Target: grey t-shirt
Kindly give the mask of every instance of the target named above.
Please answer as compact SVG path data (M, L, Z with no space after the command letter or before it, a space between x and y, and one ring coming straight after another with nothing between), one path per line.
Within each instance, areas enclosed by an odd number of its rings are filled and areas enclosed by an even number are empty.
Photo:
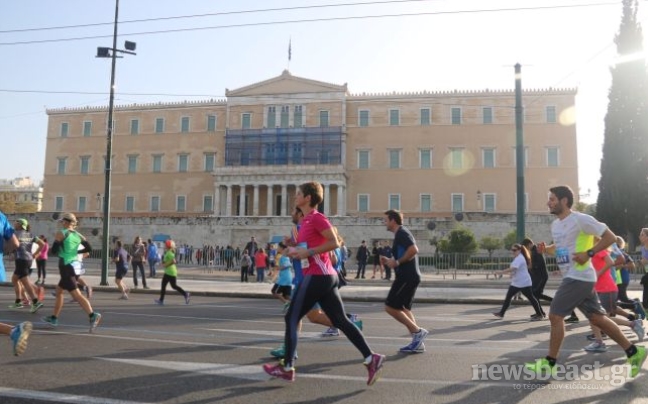
M22 230L16 230L15 234L19 241L19 245L16 251L16 259L25 260L29 261L33 260L32 250L32 246L35 240L35 239L30 232L20 229Z

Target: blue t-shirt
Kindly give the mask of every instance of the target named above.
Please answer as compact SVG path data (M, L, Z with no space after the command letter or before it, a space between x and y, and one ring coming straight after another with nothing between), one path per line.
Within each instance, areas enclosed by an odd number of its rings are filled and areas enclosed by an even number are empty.
M280 269L277 280L277 284L281 286L290 286L293 281L293 277L291 267L291 259L283 254L279 261L279 267Z
M9 222L4 214L0 211L0 235L1 233L0 242L0 282L6 282L5 268L3 262L4 242L9 240L14 234L14 229Z

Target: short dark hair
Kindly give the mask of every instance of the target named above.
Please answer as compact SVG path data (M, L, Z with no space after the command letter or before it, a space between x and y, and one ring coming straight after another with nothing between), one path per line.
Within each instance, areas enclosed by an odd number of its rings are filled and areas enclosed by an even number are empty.
M560 185L562 186L558 186L550 188L550 192L554 194L559 200L566 198L567 200L567 205L570 209L572 207L574 199L574 195L573 191L570 187L565 185Z
M390 209L384 213L387 217L390 220L394 220L398 225L402 225L403 221L403 215L400 211L392 209Z
M307 182L302 184L298 187L302 193L304 197L310 196L311 198L310 203L310 207L314 207L320 204L323 200L323 189L321 184L317 182L313 181L311 182Z

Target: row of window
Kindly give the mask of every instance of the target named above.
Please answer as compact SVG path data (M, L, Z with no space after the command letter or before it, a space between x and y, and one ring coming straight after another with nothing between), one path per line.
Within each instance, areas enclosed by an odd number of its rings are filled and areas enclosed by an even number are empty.
M304 123L303 106L294 106L292 113L289 106L282 106L278 108L274 106L269 106L266 111L265 122L267 128L274 128L303 127ZM427 126L432 124L432 110L429 106L419 109L419 125ZM390 126L401 126L401 111L397 107L388 110L388 121ZM451 124L460 126L463 122L463 111L461 107L451 107L450 112ZM368 127L371 123L370 111L360 109L358 113L357 127ZM545 123L557 123L556 106L545 106ZM493 107L482 107L482 124L494 124ZM217 115L211 114L206 116L206 132L216 132L217 122ZM330 127L329 110L319 110L319 127ZM180 117L180 133L187 133L191 131L191 117ZM252 113L241 113L241 129L251 129ZM165 133L166 127L165 118L156 118L154 124L154 133ZM140 134L140 119L130 119L129 134L134 135ZM82 135L87 137L93 134L93 121L83 121L82 126ZM68 122L61 122L59 136L67 138L70 134L70 126ZM115 132L117 121L113 120L113 132Z
M479 193L478 198L478 208L482 211L491 213L496 211L497 193ZM465 194L461 193L453 193L451 196L451 212L461 212L465 211L464 205L465 199ZM419 194L419 212L433 212L433 200L431 194ZM358 212L370 212L370 194L357 194L357 208ZM388 194L388 209L392 209L401 210L401 194ZM525 193L525 209L528 210L528 195Z
M91 202L89 197L81 196L77 198L76 211L81 212L92 211L93 209L90 205ZM151 196L149 199L148 211L153 212L158 212L162 211L161 200L161 196ZM187 197L184 195L177 195L175 209L176 212L186 212L187 208ZM213 195L203 195L203 212L213 212ZM134 196L126 196L124 203L124 210L127 212L135 212L135 204L136 200ZM63 211L65 207L63 196L55 196L55 211ZM98 195L95 202L96 203L95 210L100 212L103 208L103 199Z
M161 117L155 119L153 129L154 133L165 133L166 129L166 119ZM181 117L179 123L180 133L187 133L191 131L191 117ZM217 125L217 115L207 115L206 120L206 128L207 132L215 132ZM138 135L141 129L140 120L141 119L135 118L130 120L129 131L130 135ZM83 121L82 125L81 132L84 137L90 137L93 133L93 121ZM70 125L67 121L60 124L60 129L59 133L60 137L68 137L70 134ZM116 133L117 121L113 119L112 130Z
M467 160L471 159L467 155L465 148L455 147L457 148L450 148L449 159L449 168L456 169L467 168ZM496 148L486 147L481 149L481 166L484 168L493 168L497 167ZM559 158L560 147L550 147L545 147L545 165L548 167L558 167L560 163ZM419 149L419 168L424 169L428 169L433 167L433 149ZM388 149L388 165L390 169L397 169L402 167L402 149ZM371 166L371 150L357 150L357 169L369 169ZM524 158L525 166L528 166L528 148L524 148ZM517 150L513 147L513 161L516 162Z
M456 169L466 168L466 152L464 148L450 148L449 168ZM486 168L497 168L496 148L481 148L481 167ZM559 147L545 147L545 163L547 167L558 167L560 163L559 158ZM419 149L419 169L429 169L433 167L433 149ZM388 149L388 165L390 169L399 169L402 165L402 149ZM369 169L371 165L371 150L357 150L357 169ZM205 172L213 172L215 168L216 153L205 153L203 157L203 168ZM131 174L139 172L139 155L127 155L127 172ZM177 172L188 172L190 154L178 154L177 159ZM164 154L153 154L151 172L156 173L162 172ZM264 157L265 164L288 164L288 159L278 159L274 153L267 152ZM85 175L90 174L90 156L80 156L80 174ZM62 175L67 174L68 157L58 157L57 174ZM328 163L328 152L324 151L317 156L319 164ZM241 165L249 165L250 158L249 154L241 154ZM528 148L525 148L525 165L528 166ZM516 161L516 149L513 147L513 161ZM299 164L294 158L290 162ZM300 160L302 164L303 157L299 154Z
M216 153L204 153L203 160L203 168L205 172L214 172L215 164ZM151 169L153 173L158 173L162 172L164 154L152 154L152 165ZM127 172L131 174L139 172L139 155L127 155L128 167ZM190 154L178 154L177 167L178 172L188 172ZM80 156L80 174L85 175L90 174L90 156ZM57 170L57 175L63 175L67 174L68 157L58 157ZM105 156L104 158L104 166L105 164Z
M479 206L479 209L488 212L496 212L497 193L484 193L479 195L480 203L483 198L483 206ZM420 212L433 212L433 200L431 194L419 194L419 204ZM458 193L453 193L451 196L451 208L452 212L463 212L465 195ZM357 194L357 208L358 212L370 212L370 194ZM77 198L76 212L85 212L93 209L89 206L90 198L83 196ZM388 209L401 209L401 194L388 194ZM161 212L161 196L152 196L149 198L148 211L153 212ZM176 195L175 212L186 212L187 206L187 197L184 195ZM213 195L204 195L202 203L203 211L207 213L214 211L214 204ZM134 196L126 196L124 202L124 210L127 212L135 212L135 204L136 200ZM64 197L58 195L55 199L55 211L64 211ZM96 201L96 211L102 211L102 198L98 195ZM526 209L528 210L528 196L525 194Z

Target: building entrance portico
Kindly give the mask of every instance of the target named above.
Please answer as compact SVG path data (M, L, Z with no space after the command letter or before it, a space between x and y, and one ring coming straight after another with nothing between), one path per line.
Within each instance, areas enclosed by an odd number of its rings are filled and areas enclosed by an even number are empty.
M311 181L316 181L321 183L324 189L323 211L325 215L340 216L346 216L346 177L341 167L335 166L290 167L292 166L272 167L246 167L245 169L228 167L217 168L214 173L214 216L288 216L292 207L297 188L300 184ZM244 173L248 170L257 172Z

